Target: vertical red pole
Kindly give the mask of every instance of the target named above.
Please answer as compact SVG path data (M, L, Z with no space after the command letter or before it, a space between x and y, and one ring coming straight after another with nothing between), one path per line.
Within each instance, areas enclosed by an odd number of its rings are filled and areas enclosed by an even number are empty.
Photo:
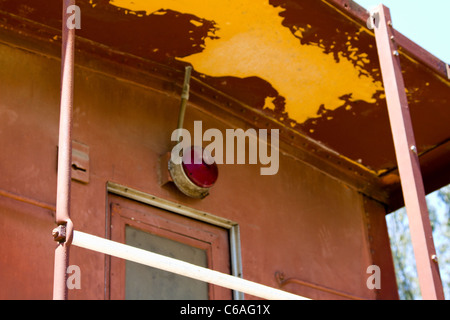
M411 236L418 271L419 281L423 299L444 299L443 287L441 282L427 206L424 188L410 114L400 63L398 49L395 43L395 36L389 9L381 4L372 15L369 22L374 28L380 63L386 96L389 115L400 176L404 200L408 216Z
M53 299L58 300L63 300L67 299L68 292L66 283L70 244L72 233L72 224L70 218L70 197L72 150L71 144L72 140L73 93L74 53L75 29L68 27L67 23L68 15L67 10L71 5L75 5L75 0L63 0L62 25L62 51L61 74L61 96L60 113L59 136L58 159L57 194L56 213L56 223L59 227L54 230L54 236L58 243L55 253L54 276Z

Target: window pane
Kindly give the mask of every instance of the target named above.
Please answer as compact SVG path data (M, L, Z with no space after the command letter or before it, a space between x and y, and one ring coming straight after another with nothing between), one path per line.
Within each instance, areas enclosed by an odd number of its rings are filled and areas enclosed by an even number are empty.
M199 299L208 300L208 284L204 282L192 279L172 273L135 263L130 261L126 261L126 299L136 300L143 299L176 300ZM189 245L155 235L127 226L126 227L126 244L194 264L203 267L207 267L207 256L206 251Z

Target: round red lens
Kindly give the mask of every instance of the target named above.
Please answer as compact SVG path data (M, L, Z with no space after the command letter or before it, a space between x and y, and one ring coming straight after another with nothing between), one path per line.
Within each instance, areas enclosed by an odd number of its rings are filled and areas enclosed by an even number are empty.
M205 154L203 148L197 146L193 146L188 149L183 155L182 165L185 173L194 184L200 187L207 188L211 187L216 181L218 177L218 167L211 156L209 154Z

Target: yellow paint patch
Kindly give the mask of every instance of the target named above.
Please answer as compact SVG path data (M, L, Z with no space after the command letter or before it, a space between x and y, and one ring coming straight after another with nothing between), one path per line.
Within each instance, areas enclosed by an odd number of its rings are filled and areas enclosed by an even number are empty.
M273 111L275 110L275 106L274 102L275 98L267 97L266 96L264 108L262 109L269 109Z
M267 0L240 1L234 0L217 0L213 1L197 0L110 0L111 4L128 10L143 11L148 15L162 9L168 9L215 21L219 29L215 34L219 39L205 39L205 49L201 52L180 59L192 64L196 71L214 77L231 76L242 78L256 76L268 81L286 100L286 111L291 119L301 123L312 117L316 117L319 106L323 104L327 110L334 110L344 103L339 97L352 93L352 100L363 100L371 103L375 102L372 95L378 90L382 90L382 85L369 76L360 77L358 72L362 70L362 64L354 66L351 61L341 56L338 64L331 55L324 54L319 46L301 45L298 37L302 36L303 29L296 30L295 37L288 28L282 26L283 18L278 15L285 9L272 7ZM364 58L368 55L358 56L358 48L350 48L354 51L349 59ZM273 102L266 99L266 107L273 109Z

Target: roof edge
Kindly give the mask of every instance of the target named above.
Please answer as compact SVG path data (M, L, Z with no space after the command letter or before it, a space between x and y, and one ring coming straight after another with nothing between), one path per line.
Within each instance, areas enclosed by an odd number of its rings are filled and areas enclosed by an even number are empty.
M411 40L400 32L395 29L396 40L397 44L404 53L414 59L426 66L441 77L450 82L450 65L441 60L416 43ZM367 9L358 4L353 0L321 0L335 7L343 14L357 23L360 24L366 28L366 22L370 15ZM372 30L366 29L372 34L374 34Z

